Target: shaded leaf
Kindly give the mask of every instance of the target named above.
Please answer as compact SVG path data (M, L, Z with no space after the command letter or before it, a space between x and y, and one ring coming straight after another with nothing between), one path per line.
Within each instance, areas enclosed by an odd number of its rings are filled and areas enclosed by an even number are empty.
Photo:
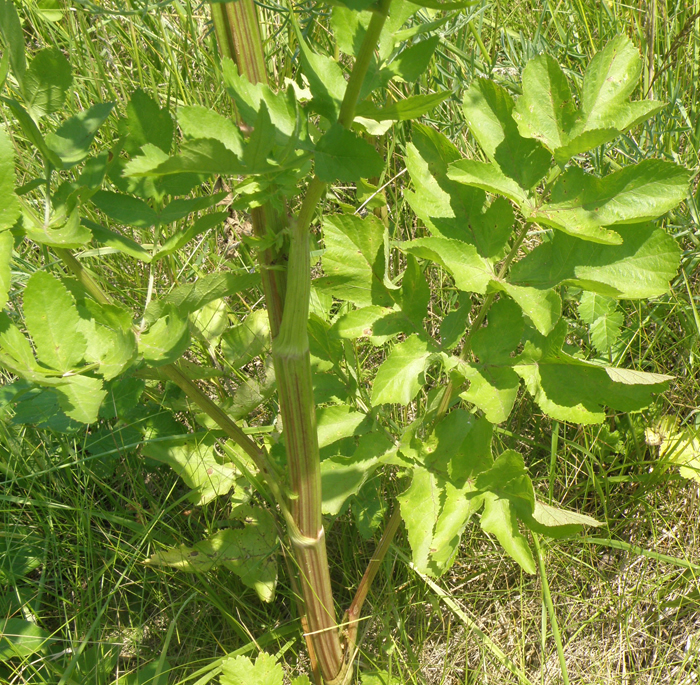
M28 108L36 120L37 119L61 109L73 80L70 64L61 51L55 48L45 48L37 52L26 71L23 80L23 93Z
M382 159L373 146L353 132L346 129L339 124L334 124L321 138L316 145L315 157L316 165L316 174L321 180L331 183L338 181L343 182L352 182L364 178L369 178L381 175L384 164Z

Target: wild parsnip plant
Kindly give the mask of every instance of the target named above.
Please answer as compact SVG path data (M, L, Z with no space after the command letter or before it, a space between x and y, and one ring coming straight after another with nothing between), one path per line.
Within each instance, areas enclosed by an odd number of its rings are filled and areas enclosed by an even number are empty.
M442 133L418 121L454 93L408 94L396 84L413 84L427 68L440 41L430 33L466 3L350 0L334 4L331 18L333 53L325 54L306 41L303 15L286 17L298 56L282 88L269 85L254 3L246 0L212 6L225 89L235 104L236 120L194 103L162 108L145 90L135 90L127 103L93 103L73 115L64 108L75 78L66 55L48 46L28 58L15 4L0 3L2 105L18 131L16 147L6 132L0 132L0 363L16 380L4 391L21 422L66 435L86 430L83 449L97 459L113 453L114 440L172 468L190 489L189 500L198 507L225 496L231 504L226 525L203 541L154 552L146 563L203 574L217 565L231 570L266 603L274 599L280 558L284 557L296 593L315 682L337 685L352 678L362 605L394 535L403 521L416 571L429 578L443 575L454 563L463 533L473 515L527 574L539 570L526 534L567 537L598 521L537 500L523 455L511 449L494 454L493 429L508 419L523 386L545 416L581 425L603 423L607 411L640 412L668 385L669 376L586 360L570 339L574 301L598 351L609 352L621 328L616 302L663 296L678 271L681 249L657 221L687 197L690 174L676 163L649 158L602 175L592 173L587 157L656 114L664 103L632 98L644 68L638 49L622 34L615 37L587 64L578 93L555 60L544 53L530 60L522 73L522 95L515 99L492 79L476 79L460 96L468 129L480 147L480 159L467 158ZM376 551L345 614L338 615L325 542L324 520L349 510L366 536L382 533ZM178 285L175 264L185 262L192 242L225 225L232 211L249 213L253 229L242 244L257 259ZM385 134L394 126L412 120L403 158L410 182L403 194L414 217L426 230L410 240L398 240L383 189L394 172ZM283 672L272 657L260 655L254 664L242 655L220 663L220 683L282 683ZM133 260L133 274L146 270L148 283L138 309L128 307L100 257L117 253ZM25 619L10 619L21 637L1 657L25 656L46 649L47 634ZM12 281L13 250L24 240L34 245L43 262L24 284ZM16 188L15 147L42 160L43 175ZM435 285L447 281L459 304L438 323L429 320ZM396 503L385 503L373 483L378 473L391 474L402 486ZM245 320L229 326L229 297L253 303ZM447 13L417 30L405 26L422 7ZM112 141L93 144L109 117L118 118ZM338 202L331 188L356 190L356 205ZM77 655L60 679L64 685L77 665ZM374 375L368 357L383 358ZM235 392L227 393L231 376L239 380ZM194 406L196 424L183 415Z

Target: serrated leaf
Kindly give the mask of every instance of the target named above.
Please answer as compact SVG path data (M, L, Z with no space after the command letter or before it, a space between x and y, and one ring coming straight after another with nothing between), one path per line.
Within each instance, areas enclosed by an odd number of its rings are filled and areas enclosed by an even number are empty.
M23 79L23 92L27 106L33 117L37 119L61 109L73 80L70 64L61 51L55 48L44 48L37 53L29 65Z
M411 547L413 564L419 571L424 572L428 571L428 561L431 550L434 527L440 511L441 490L438 484L436 476L425 468L418 467L413 470L411 483L408 489L398 497L402 518L406 527L408 540Z
M378 320L392 313L393 310L383 307L371 305L366 307L350 311L340 316L335 322L331 330L337 336L342 339L354 339L373 335L373 324Z
M413 183L414 191L405 191L405 195L412 209L434 236L457 239L475 245L480 256L487 258L496 258L501 255L512 229L514 216L509 201L499 197L486 209L486 196L483 190L452 181L447 176L448 165L462 157L459 151L441 134L419 124L413 124L413 142L407 146L406 164Z
M228 363L235 368L240 368L259 355L270 346L270 330L267 310L259 309L250 313L244 322L231 328L222 335L221 351Z
M555 290L545 290L529 287L519 286L506 282L492 283L496 288L504 290L519 305L526 316L531 320L535 327L541 334L546 335L550 333L562 315L562 303L561 298Z
M440 41L440 36L435 35L416 43L403 50L400 54L383 69L393 77L397 77L404 82L411 83L415 82L426 69Z
M23 214L23 227L28 238L38 243L51 247L68 248L68 249L80 247L92 240L92 233L87 227L81 224L78 206L66 217L58 218L47 225L37 219L26 210Z
M184 316L194 312L211 302L247 289L258 284L259 278L258 274L245 272L230 272L212 273L200 278L195 282L181 285L174 288L164 297L158 301L152 302L146 311L146 321L151 322L160 317L167 307L173 306Z
M465 332L471 309L471 301L467 293L462 293L457 304L455 309L447 314L443 320L440 327L440 339L442 349L449 350L453 348L458 344Z
M89 424L97 421L99 408L106 395L102 381L92 377L76 375L65 378L55 389L58 396L58 403L67 416L82 423Z
M274 598L277 576L277 564L274 554L277 547L277 538L274 518L265 510L247 505L239 505L232 513L232 518L245 522L243 528L221 530L209 538L189 547L182 545L176 549L155 553L146 563L153 566L170 566L189 572L203 573L217 566L223 566L238 575L246 586L253 588L263 601L270 602Z
M27 111L15 100L10 98L0 97L0 100L8 106L14 115L28 139L37 149L44 158L56 168L61 168L62 164L60 158L52 151L48 147L43 137L36 124Z
M145 144L155 145L165 153L169 152L172 144L173 134L173 120L167 108L160 108L157 102L141 89L138 89L132 93L130 101L126 108L126 125L128 132L128 139L126 147L127 152L133 155Z
M324 238L326 249L322 257L322 265L326 277L314 281L315 287L322 291L353 302L361 307L372 305L389 306L393 305L393 299L385 286L386 258L384 238L385 228L381 221L372 215L362 218L349 215L338 215L324 219Z
M321 462L321 472L323 503L322 508L324 514L337 515L343 508L348 498L357 493L380 462L380 458L392 449L393 445L390 440L380 433L372 433L361 437L356 450L350 457L337 456L326 459Z
M68 119L54 132L46 135L46 144L62 161L64 169L68 169L81 162L88 156L90 147L99 128L106 120L114 107L114 103L98 103L86 110Z
M650 445L658 446L660 458L665 459L678 466L682 477L700 482L700 441L697 429L679 427L677 418L672 416L664 416L645 431L646 442Z
M40 271L34 273L27 283L23 296L25 320L39 359L49 367L64 373L73 369L83 358L87 345L85 338L79 331L79 315L72 296L63 284L56 278L45 272Z
M186 312L181 312L175 305L169 304L162 308L161 316L149 327L147 331L139 336L138 343L138 352L150 366L159 366L175 362L188 348L190 340L188 321Z
M616 307L616 303L614 299L595 292L583 291L578 307L579 314L585 323L591 325L599 318L614 311Z
M552 226L577 237L608 244L619 244L623 241L618 234L600 227L641 222L658 218L684 200L688 191L689 176L687 170L668 162L650 159L600 178L587 174L579 167L570 167L560 178L553 189L551 201L534 210L530 219Z
M26 336L20 332L18 328L14 325L9 317L4 312L0 312L0 349L15 362L15 366L27 371L38 370L38 366L35 359L31 346ZM17 375L27 376L27 374L22 373Z
M24 36L23 31L16 8L12 0L0 0L0 28L6 45L10 63L14 74L21 88L23 87L24 78L26 70L25 51Z
M494 277L491 267L478 253L474 246L454 239L431 237L417 239L399 244L399 248L403 251L418 257L432 261L444 267L453 277L458 289L469 292L485 293L489 283Z
M360 103L356 109L356 115L365 118L380 122L389 121L405 121L418 118L431 111L451 96L450 90L436 93L424 94L411 96L397 101L383 107L377 107L370 102Z
M176 252L200 234L210 230L219 224L225 221L229 216L227 212L214 212L205 215L196 220L190 227L182 231L178 231L165 240L152 259L156 261Z
M316 165L316 173L320 180L330 183L338 181L343 182L353 182L363 178L370 178L380 175L384 164L382 158L372 145L353 132L344 128L339 124L334 124L320 139L316 145L315 157Z
M236 420L240 420L248 416L251 412L270 398L276 389L275 375L271 357L267 358L264 373L264 377L262 383L254 378L248 378L242 384L237 387L232 396L230 404L226 404L226 411ZM320 374L314 374L314 383L317 379Z
M591 341L599 353L604 354L608 353L611 348L619 338L624 321L623 313L619 311L614 311L605 314L594 321L590 328Z
M540 245L511 269L510 280L514 284L536 287L541 289L555 287L562 283L567 283L589 290L621 299L641 299L659 296L669 291L669 282L677 273L680 257L680 250L675 240L651 223L634 226L621 226L616 229L622 239L622 244L616 246L604 245L582 240L557 232L550 241Z
M426 316L431 294L429 285L416 259L409 255L407 262L407 267L403 274L401 289L401 309L404 315L420 330Z
M580 531L584 526L599 527L603 525L595 519L586 515L552 506L536 501L532 517L525 521L527 526L535 532L557 538L568 537Z
M488 492L483 495L484 499L484 509L480 522L481 527L485 532L493 534L505 550L521 567L526 572L532 574L536 573L536 568L533 556L525 538L519 531L516 517L512 506L508 499L501 499L492 493Z
M243 140L240 132L234 121L202 106L184 106L178 108L177 115L178 122L183 133L187 137L195 139L210 138L218 140L239 158L243 155Z
M623 131L649 116L663 105L652 101L627 102L638 82L642 68L642 60L638 50L626 36L618 35L594 56L585 73L584 78L581 107L582 112L581 119L577 126L577 130L588 130L613 127Z
M347 437L360 435L367 432L371 426L371 419L367 414L357 411L346 405L338 405L317 409L317 428L319 448L324 448Z
M514 180L524 190L530 189L545 176L550 167L551 159L549 154L538 142L521 136L512 115L514 103L507 91L490 80L484 79L475 79L464 97L463 108L469 128L491 162L495 163L506 176Z
M19 202L15 193L15 185L14 148L6 132L0 128L0 232L10 228L15 224L20 215L21 211Z
M237 480L241 475L231 462L220 464L215 452L216 440L208 434L202 437L175 438L171 441L145 442L142 449L144 455L161 462L168 464L192 491L188 499L198 505L206 504L219 496L226 495L235 487Z
M33 622L17 618L6 618L0 622L0 663L16 658L24 658L36 653L45 651L50 639L49 634Z
M651 404L654 393L664 391L669 376L602 367L579 360L564 353L561 349L566 333L566 324L562 320L548 337L531 334L513 368L524 381L528 390L543 411L556 420L589 424L602 422L605 417L604 406L623 412L637 411Z
M89 229L93 237L97 242L129 255L145 263L149 263L153 260L151 254L137 242L115 231L106 228L96 223L86 219L82 219L82 224Z
M14 236L8 231L0 233L0 310L4 308L8 300L9 292L11 285L11 275L10 266L12 258L12 252L14 244Z
M403 342L395 345L387 358L379 368L372 389L372 406L388 403L397 403L406 405L414 399L422 386L422 377L429 363L433 351L430 343L416 335L412 335Z
M155 225L158 220L158 215L145 201L130 195L101 190L91 197L93 204L110 218L121 224L138 228L148 228Z
M567 79L558 63L550 55L542 54L530 60L523 71L522 80L523 95L519 99L516 105L516 113L519 130L524 137L537 139L553 151L569 143L569 132L576 122L577 112Z
M503 195L519 205L525 205L529 195L520 187L518 183L503 174L497 165L485 163L473 160L463 159L450 165L447 175L451 180L481 189L491 193Z
M222 662L221 667L220 685L282 685L284 673L281 667L275 658L262 651L256 659L255 664L246 656L238 656L234 658L229 657Z

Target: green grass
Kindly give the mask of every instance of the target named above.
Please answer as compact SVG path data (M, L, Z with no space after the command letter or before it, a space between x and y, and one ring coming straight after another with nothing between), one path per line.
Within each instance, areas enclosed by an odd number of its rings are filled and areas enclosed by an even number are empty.
M361 666L388 670L401 683L440 685L495 683L564 683L558 648L562 649L570 684L695 683L700 669L700 532L697 483L681 479L674 467L662 464L644 441L644 427L657 416L671 414L694 426L700 392L700 275L700 193L696 193L666 224L684 248L682 269L669 296L647 303L625 304L625 337L614 363L675 375L671 390L645 415L612 417L602 428L554 425L525 397L497 437L504 447L518 448L526 457L539 497L599 518L607 527L585 539L539 542L561 640L555 640L541 580L527 576L476 526L468 527L456 565L435 586L427 583L406 564L407 543L400 535L372 589L362 626ZM184 499L186 492L171 470L149 466L138 453L118 454L109 465L82 450L85 433L62 437L13 423L6 407L0 419L0 559L5 577L0 595L0 618L22 615L52 632L54 658L26 658L0 674L0 683L70 683L109 683L164 656L171 669L168 683L203 682L211 661L231 652L254 654L258 648L281 654L290 675L305 672L308 663L286 574L282 572L275 603L264 605L225 570L198 577L142 564L157 549L199 539L228 517L226 501L195 508ZM437 59L419 84L422 90L451 89L455 95L426 119L466 150L474 151L460 111L461 94L475 76L491 76L517 94L519 74L528 59L546 49L575 76L614 33L626 30L640 47L646 63L642 89L671 104L619 145L589 159L596 171L608 171L619 161L666 156L697 170L700 145L700 25L698 1L633 3L550 0L479 3L442 27ZM134 88L142 88L168 105L197 103L231 114L231 104L223 89L205 6L178 1L144 13L140 3L72 4L59 22L47 22L33 2L27 3L25 33L31 49L54 44L71 57L77 84L74 109L99 100L115 100L121 112ZM217 234L211 233L153 271L117 254L100 257L101 269L125 303L139 311L151 274L161 294L176 280L252 262L241 236L246 218L241 216ZM345 515L328 527L332 577L341 603L349 601L373 549ZM269 62L279 83L292 72L293 53L283 7L270 3L264 11ZM403 202L404 174L386 187L399 238L418 234ZM302 3L317 21L303 23L311 40L329 45L325 8ZM23 246L12 270L20 285L40 265L43 255ZM387 181L403 169L400 154L410 129L398 125L388 143L395 152ZM110 665L110 653L117 661L102 681L87 677L91 658ZM39 174L33 156L20 153L20 185ZM376 482L389 503L402 486L390 475ZM233 315L241 319L257 303L241 299L230 303ZM433 306L436 316L452 304L453 294L447 287ZM370 368L382 361L375 348L360 349ZM353 189L334 189L339 199L354 203ZM168 406L169 400L152 387L152 401ZM224 397L236 381L211 389ZM607 546L594 538L622 541L622 547ZM101 141L109 142L116 133L105 126ZM269 424L274 414L266 411L258 419ZM423 11L416 21L429 22L432 14ZM583 333L580 345L591 351Z

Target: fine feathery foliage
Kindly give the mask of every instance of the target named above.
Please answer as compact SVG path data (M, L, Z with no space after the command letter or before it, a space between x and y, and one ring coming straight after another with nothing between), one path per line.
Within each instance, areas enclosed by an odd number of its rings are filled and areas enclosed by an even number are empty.
M409 35L405 46L398 31L421 6L457 12L466 2L395 3L366 55L365 41L387 3L336 2L331 22L343 60L317 52L294 23L300 58L295 79L279 89L253 82L229 58L222 59L222 77L243 126L202 105L181 106L173 113L140 89L124 105L98 102L75 114L68 111L74 76L67 58L56 48L42 48L27 61L14 3L1 0L0 20L11 71L0 99L16 140L0 129L0 363L14 379L5 392L15 407L15 422L39 426L62 436L89 429L84 449L95 457L109 451L108 433L173 469L190 490L189 501L200 506L225 495L233 504L225 527L205 539L154 552L146 563L201 574L222 565L269 603L276 592L280 524L286 524L293 547L309 546L309 534L294 528L308 510L335 517L349 508L371 536L381 522L366 511L383 510L370 476L389 467L402 483L398 503L417 572L438 577L452 566L471 516L529 574L538 570L526 530L556 538L575 534L597 520L538 501L523 454L498 448L493 429L508 419L522 391L552 420L583 424L602 423L607 411L640 412L668 387L669 376L587 360L570 338L575 311L590 328L590 342L603 357L615 346L624 322L617 303L662 296L678 271L681 250L659 221L686 198L690 176L684 168L666 160L646 159L599 176L587 163L589 155L654 115L664 103L633 99L643 66L638 51L627 37L616 36L590 61L578 92L554 59L543 53L526 64L518 99L491 79L475 79L463 95L463 118L480 152L466 156L436 128L414 121L401 155L410 180L403 194L421 228L409 239L399 239L378 202L360 209L326 202L319 225L320 261L311 284L306 281L318 253L296 223L276 229L271 218L302 207L297 223L309 222L328 183L377 189L388 173L382 137L393 125L420 118L452 96L449 92L389 98L388 85L418 80L438 46L435 37ZM247 251L277 257L177 284L173 265L199 237L222 226L233 209L265 215L264 231L242 238ZM294 487L299 432L274 420L253 439L236 424L284 399L309 358L314 397L300 394L299 408L313 428L322 500L308 502ZM253 662L242 656L222 662L220 684L282 684L282 668L263 653ZM111 285L104 255L118 254L150 275L139 309L131 307ZM684 440L674 429L656 443L688 472L697 462L697 439ZM9 265L23 240L38 246L45 260L26 281L15 282ZM457 292L460 306L436 323L428 316L436 282L442 281ZM45 632L18 624L19 642L0 653L0 658L43 650ZM17 189L15 147L43 163L44 177ZM231 327L228 298L236 295L256 304L262 281L268 302ZM272 318L268 278L277 272L287 281L282 324ZM198 383L223 381L242 378L235 392L214 403ZM359 84L343 72L352 59L370 62ZM368 352L383 359L376 372L362 366ZM185 422L183 412L193 410L196 424ZM396 406L411 408L398 423ZM252 363L260 374L241 378ZM109 122L114 137L98 135Z

